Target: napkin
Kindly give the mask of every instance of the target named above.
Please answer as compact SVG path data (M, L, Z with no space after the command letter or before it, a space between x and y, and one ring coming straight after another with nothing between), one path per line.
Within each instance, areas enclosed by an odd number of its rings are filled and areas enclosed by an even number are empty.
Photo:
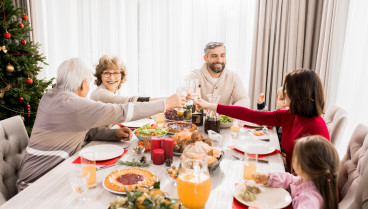
M248 209L248 206L244 205L238 201L234 196L233 199L232 209ZM288 206L283 209L292 209L292 207L290 203ZM235 186L237 185L236 183Z
M119 156L115 158L107 160L101 161L96 161L96 165L112 165L116 163L118 159L122 157L128 150L124 150L123 154L122 154ZM79 156L74 162L73 160L73 164L81 164L81 160Z
M275 151L271 153L265 154L258 154L258 158L262 158L268 156L281 153L281 151L277 149L275 149ZM232 145L231 145L227 147L242 154L243 154L245 153L237 149ZM254 158L257 156L254 154L248 154L249 157Z

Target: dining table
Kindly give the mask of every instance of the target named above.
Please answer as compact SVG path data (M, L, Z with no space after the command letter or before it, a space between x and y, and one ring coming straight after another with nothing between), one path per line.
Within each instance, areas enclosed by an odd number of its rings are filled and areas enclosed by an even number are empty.
M77 152L40 178L35 182L3 204L0 209L17 208L33 208L37 209L48 208L92 208L107 209L111 201L115 199L118 194L107 191L103 186L104 179L113 171L130 167L118 164L107 168L97 170L97 186L87 191L84 195L83 204L76 205L79 197L77 193L73 191L70 182L70 173L81 170L81 164L72 164L79 156L79 152ZM210 209L217 208L222 209L233 208L233 201L234 189L236 184L243 181L243 163L242 159L243 155L239 151L234 151L232 146L242 143L247 143L247 140L258 140L252 134L252 130L243 130L238 137L232 137L230 128L221 129L222 140L214 142L214 146L218 146L222 148L224 156L217 169L210 173L211 183L211 192L205 207ZM150 166L142 168L148 170L157 175L160 182L160 188L171 197L178 198L177 188L173 179L169 177L166 171L166 165L154 165L151 160L149 151L145 154ZM257 171L266 173L269 172L285 172L284 164L281 154L275 154L261 158L268 161L268 163L258 163ZM131 160L135 154L132 147L137 145L139 140L134 135L131 140L127 142L122 141L118 142L93 141L86 145L82 150L87 147L104 144L111 144L120 146L129 150L121 158L122 161ZM280 149L279 141L274 127L264 135L264 138L269 138L268 145ZM207 137L202 126L197 129L203 137ZM180 159L178 156L174 156L173 164L177 164Z

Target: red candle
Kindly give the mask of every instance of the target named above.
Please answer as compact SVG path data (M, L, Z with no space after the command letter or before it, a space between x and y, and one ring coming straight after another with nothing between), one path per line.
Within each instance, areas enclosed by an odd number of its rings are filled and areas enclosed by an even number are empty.
M163 139L162 147L163 147L164 153L164 157L165 161L167 159L173 160L173 154L174 144L174 140L171 138L167 137Z
M161 148L162 138L158 136L154 136L152 137L151 138L151 150L157 149Z
M159 148L160 149L157 149L151 150L151 159L155 165L160 165L164 164L164 150Z

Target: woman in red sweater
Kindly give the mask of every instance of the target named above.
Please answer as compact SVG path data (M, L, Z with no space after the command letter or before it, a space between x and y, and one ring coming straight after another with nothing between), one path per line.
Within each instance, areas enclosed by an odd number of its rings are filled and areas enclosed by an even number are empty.
M236 106L217 105L201 100L196 101L197 108L204 109L214 110L221 114L227 115L234 118L247 121L258 124L273 126L281 126L283 131L281 142L281 146L284 150L286 154L286 159L289 169L291 164L290 164L295 142L294 141L302 137L312 135L320 135L329 140L330 138L325 122L320 115L324 112L324 93L322 84L320 78L314 71L306 69L301 69L292 71L286 75L283 86L283 90L287 105L291 108L288 110L279 110L271 112L257 111L242 107Z

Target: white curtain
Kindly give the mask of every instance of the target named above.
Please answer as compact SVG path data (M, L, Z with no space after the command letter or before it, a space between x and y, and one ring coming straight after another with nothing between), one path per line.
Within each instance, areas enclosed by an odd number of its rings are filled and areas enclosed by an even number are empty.
M47 62L50 66L45 66L44 70L40 73L40 77L56 77L57 67L65 60L69 58L76 57L81 58L92 67L94 68L101 56L106 55L117 56L125 63L128 70L128 81L122 90L125 92L130 92L134 95L138 93L138 74L136 70L138 67L138 49L137 40L138 36L137 5L137 1L130 1L110 0L106 1L98 0L31 0L32 14L33 23L34 41L41 43L41 51L47 58ZM92 86L91 90L95 89Z
M90 66L97 64L99 58L105 54L117 56L126 63L128 73L127 81L122 88L123 93L127 95L154 96L167 96L175 92L176 87L192 69L200 68L203 63L203 48L209 41L220 41L225 43L227 51L227 67L239 74L246 87L249 83L249 78L256 0L148 0L127 0L123 1L115 0L55 0L51 1L43 0L32 0L34 40L40 43L49 64L42 73L42 76L55 77L57 66L64 60L71 57L79 57L85 60Z
M363 123L368 126L368 99L367 95L368 85L368 23L368 1L354 0L350 0L344 48L342 58L341 73L339 82L337 88L337 104L345 109L349 114L348 125L344 135L339 146L339 152L341 156L346 152L346 148L352 132L358 123Z

